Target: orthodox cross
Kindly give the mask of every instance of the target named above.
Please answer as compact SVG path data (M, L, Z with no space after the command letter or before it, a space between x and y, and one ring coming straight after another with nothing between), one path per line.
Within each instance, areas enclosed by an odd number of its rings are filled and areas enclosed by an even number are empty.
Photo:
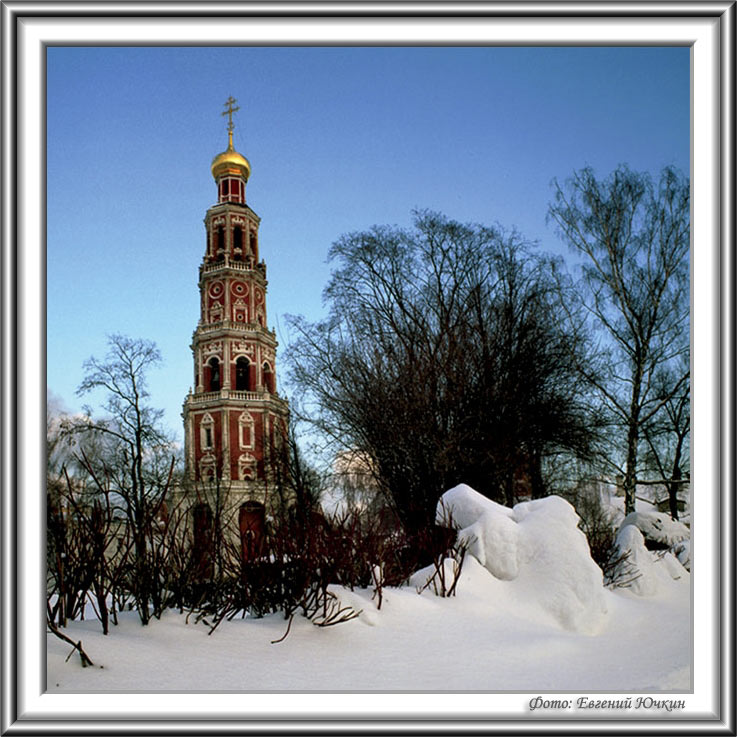
M228 115L229 120L227 130L232 133L234 127L232 119L232 114L240 109L240 106L234 107L236 100L230 95L225 104L226 110L222 114L223 116Z

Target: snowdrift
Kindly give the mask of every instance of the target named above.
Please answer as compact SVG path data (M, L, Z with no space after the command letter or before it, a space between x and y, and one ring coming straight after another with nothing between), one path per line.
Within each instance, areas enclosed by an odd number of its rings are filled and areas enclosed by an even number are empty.
M617 536L616 545L620 554L627 554L626 573L630 580L627 587L637 595L650 597L662 593L663 589L674 581L688 582L688 571L681 559L669 551L662 551L658 554L647 549L642 532L634 525L626 525L621 528Z
M625 572L630 581L628 589L641 596L655 596L674 581L688 582L688 573L690 569L690 531L686 526L662 513L652 512L633 512L624 519L617 535L615 544L620 555L626 555ZM651 551L647 546L659 548L658 552Z
M623 529L629 525L635 526L642 534L645 540L655 543L665 549L673 547L677 544L690 539L690 529L680 522L671 519L668 515L654 511L646 512L633 512L626 516L619 529Z
M602 572L591 558L585 535L578 528L579 519L573 507L560 497L552 497L521 503L510 509L488 499L464 483L444 493L438 505L437 520L440 525L450 519L459 530L459 540L467 543L469 551L494 578L508 583L509 593L520 599L529 610L542 610L549 613L566 629L587 634L596 634L603 626L607 610Z

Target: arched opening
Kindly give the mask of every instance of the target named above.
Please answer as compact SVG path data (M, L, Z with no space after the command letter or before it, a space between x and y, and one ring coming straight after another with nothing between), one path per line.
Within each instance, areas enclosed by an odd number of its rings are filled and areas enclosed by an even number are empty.
M259 502L249 501L241 505L239 511L239 527L241 542L241 548L242 562L247 563L253 561L261 555L263 539L265 532L265 506Z
M241 391L250 391L250 365L248 359L241 357L237 359L236 364L235 389Z
M221 224L217 229L217 236L216 251L215 256L218 261L223 259L224 255L225 247L225 229Z
M262 368L263 378L263 382L264 386L269 393L274 393L274 376L271 368L268 363L264 363Z
M236 225L233 230L233 256L235 260L242 260L243 236L243 231L241 227Z
M210 372L210 384L209 391L214 392L220 391L221 386L220 363L218 359L213 357L209 362Z

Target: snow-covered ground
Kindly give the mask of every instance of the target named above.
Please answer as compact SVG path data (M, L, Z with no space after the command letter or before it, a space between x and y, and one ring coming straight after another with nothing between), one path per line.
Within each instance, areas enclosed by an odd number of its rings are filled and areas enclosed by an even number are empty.
M691 673L690 573L673 559L653 557L645 596L626 590L611 591L602 587L600 571L592 562L570 505L556 497L518 505L512 510L493 504L466 487L445 497L470 544L455 597L440 598L428 590L417 594L427 572L416 573L410 586L385 590L381 609L377 609L371 590L346 591L334 588L342 603L362 612L356 620L323 629L298 616L284 641L271 644L285 633L286 623L281 615L223 622L213 634L172 610L143 628L135 613L127 613L106 638L96 620L71 623L65 633L82 644L96 666L82 669L76 653L65 663L71 647L48 635L47 691L319 691L607 691L626 692L690 690Z

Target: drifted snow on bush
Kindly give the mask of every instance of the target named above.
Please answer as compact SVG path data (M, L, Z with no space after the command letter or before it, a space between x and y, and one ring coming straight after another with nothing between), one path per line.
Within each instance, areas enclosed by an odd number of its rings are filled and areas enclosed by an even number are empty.
M691 548L690 539L676 543L673 547L672 552L687 571L691 572L691 563L690 554Z
M687 580L690 569L690 531L686 526L665 514L653 511L630 513L623 521L616 539L617 555L623 556L621 565L627 569L627 585L633 592L643 596L653 596L674 580ZM659 549L655 553L652 548Z
M664 549L673 548L676 544L690 539L690 529L680 522L674 520L664 513L650 511L648 512L634 512L627 515L620 526L620 531L631 524L639 529L646 541L653 543Z
M567 629L592 634L601 628L606 612L602 572L591 558L585 536L578 528L579 519L573 507L560 497L552 497L521 503L510 509L493 502L463 483L446 492L439 501L436 517L440 525L450 517L458 531L459 540L468 543L468 551L496 578L509 582L523 595L528 595Z
M653 568L655 564L654 558L646 548L644 538L640 530L635 525L628 525L621 528L617 536L615 545L620 556L627 556L622 559L627 568L627 587L637 594L643 596L653 596L659 589L657 572Z
M633 523L621 526L615 542L617 553L622 559L621 565L626 566L627 588L641 596L654 596L673 581L688 581L688 571L675 555L669 551L654 552L647 549L644 536L640 529Z
M512 510L488 499L464 483L446 492L441 498L436 511L436 522L441 525L449 522L459 530L458 541L466 543L471 554L496 577L503 580L511 580L517 578L519 571L519 530Z

